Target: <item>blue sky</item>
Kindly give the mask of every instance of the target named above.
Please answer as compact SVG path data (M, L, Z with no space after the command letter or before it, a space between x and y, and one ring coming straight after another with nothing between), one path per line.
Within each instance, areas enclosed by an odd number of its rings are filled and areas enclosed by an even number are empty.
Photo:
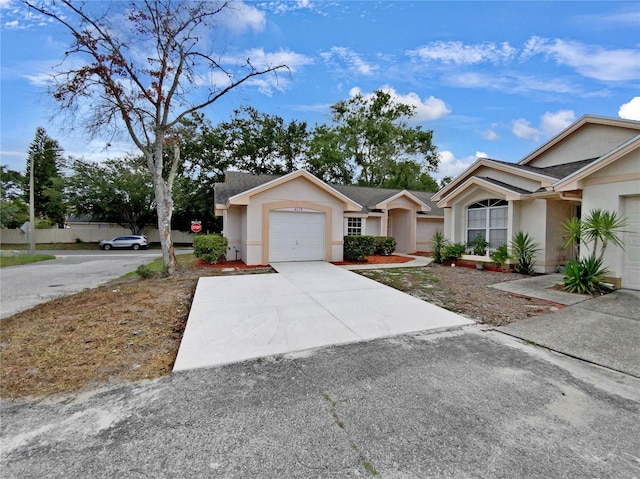
M204 111L213 124L229 119L234 108L248 104L266 113L313 124L330 122L329 106L358 92L366 94L382 87L400 100L417 106L416 123L434 131L434 141L440 153L441 168L433 177L454 176L480 156L515 162L584 114L640 120L640 2L544 2L308 1L292 2L244 2L226 20L226 29L218 32L214 46L224 47L224 55L266 62L285 62L292 72L251 82ZM125 139L87 139L80 131L69 131L63 118L50 119L54 106L46 92L46 80L70 43L70 38L57 26L29 14L17 0L0 0L1 66L0 164L23 171L27 149L40 125L72 156L96 160L118 157L135 150Z

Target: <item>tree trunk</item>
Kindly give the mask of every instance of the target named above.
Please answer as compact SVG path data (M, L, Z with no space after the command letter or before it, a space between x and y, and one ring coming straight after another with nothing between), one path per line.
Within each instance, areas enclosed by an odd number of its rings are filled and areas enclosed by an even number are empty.
M167 274L171 275L174 274L177 268L177 262L174 251L173 243L171 237L171 220L173 207L173 203L170 192L167 192L166 186L162 178L154 179L155 194L157 205L158 229L163 257L163 263L166 269Z
M156 201L156 208L158 220L158 229L163 258L163 264L167 274L171 275L175 273L177 269L177 262L171 237L171 221L173 209L173 202L171 189L169 188L162 175L162 147L156 149L156 154L161 155L152 162L154 167L152 168L154 189Z

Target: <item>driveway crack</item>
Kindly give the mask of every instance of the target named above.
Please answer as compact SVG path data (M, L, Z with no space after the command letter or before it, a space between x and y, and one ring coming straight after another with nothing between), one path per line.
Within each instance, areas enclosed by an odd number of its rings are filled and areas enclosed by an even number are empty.
M349 433L343 421L340 417L336 409L337 403L328 392L321 388L304 370L295 360L292 360L293 364L300 373L309 383L328 406L330 415L335 423L340 429L345 436L351 448L358 456L362 466L371 477L379 477L380 475L372 461L364 453Z

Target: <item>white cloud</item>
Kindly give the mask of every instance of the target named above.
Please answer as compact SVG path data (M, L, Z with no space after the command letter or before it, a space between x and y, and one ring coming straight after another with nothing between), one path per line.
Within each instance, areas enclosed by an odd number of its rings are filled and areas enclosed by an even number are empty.
M486 140L493 141L498 140L499 136L495 130L497 126L497 124L492 124L490 128L483 130L479 132L480 136Z
M484 152L477 151L475 155L476 158L489 158L488 154Z
M362 75L372 75L378 68L378 66L368 63L359 55L353 51L345 47L333 46L329 51L320 53L320 56L328 63L334 63L334 59L339 59L346 64L346 68L351 74Z
M551 137L567 127L575 121L575 113L571 110L560 110L555 112L546 112L541 116L538 128L533 127L529 121L525 119L518 119L513 121L512 131L514 135L522 139L538 141L543 137Z
M223 9L220 13L221 17L221 23L224 27L237 33L242 33L250 30L263 31L266 25L266 16L265 12L253 6L240 1L236 1L231 3L228 8Z
M556 112L545 112L541 118L540 129L545 136L550 137L565 129L576 120L575 113L571 110L560 110Z
M456 158L454 154L450 151L445 150L438 152L438 156L440 163L437 173L436 171L432 176L436 179L440 179L448 176L454 178L460 174L470 166L477 160L476 156L470 156L460 159Z
M423 121L435 120L447 116L451 111L443 100L430 96L422 100L418 94L413 92L403 95L397 92L394 88L388 86L384 86L379 89L389 94L394 102L411 105L415 107L415 115L411 120L420 122ZM359 87L353 87L349 93L351 97L361 94ZM366 98L370 98L372 93L362 95Z
M631 49L615 49L609 50L597 45L591 45L569 40L549 39L533 36L527 42L520 58L525 59L537 54L542 54L554 60L557 64L569 66L574 69L583 76L604 81L625 81L639 79L640 71L638 67L640 63L640 51Z
M640 121L640 96L636 96L627 103L621 105L618 113L619 117L624 119Z
M512 133L519 138L538 141L540 137L540 131L535 128L531 127L530 122L524 119L518 119L513 121Z
M447 64L454 64L459 65L463 64L496 63L502 63L511 60L515 55L517 50L510 46L508 42L503 42L499 44L493 43L467 44L457 41L444 42L440 41L428 44L417 49L408 51L408 55L419 59L426 62L441 62Z

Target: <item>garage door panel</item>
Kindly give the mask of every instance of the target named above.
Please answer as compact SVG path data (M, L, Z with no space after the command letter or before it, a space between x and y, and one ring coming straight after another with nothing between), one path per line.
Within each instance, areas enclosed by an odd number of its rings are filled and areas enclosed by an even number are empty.
M325 259L325 213L278 211L272 211L270 215L269 238L269 262L284 261L312 261Z
M640 197L629 197L624 199L624 215L627 220L626 231L623 236L624 246L624 258L622 282L622 286L625 288L640 290Z

